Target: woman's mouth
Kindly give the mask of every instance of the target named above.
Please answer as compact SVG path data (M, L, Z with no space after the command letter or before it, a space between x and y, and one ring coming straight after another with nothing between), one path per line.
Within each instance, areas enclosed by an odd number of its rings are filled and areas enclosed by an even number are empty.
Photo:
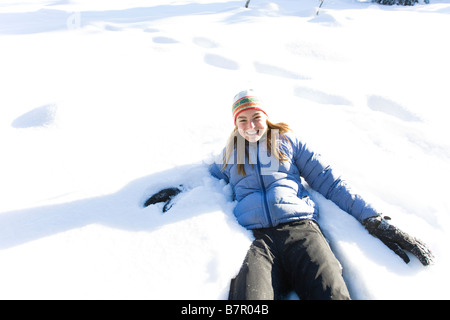
M248 130L247 132L246 130L246 135L251 136L257 135L259 132L259 130Z

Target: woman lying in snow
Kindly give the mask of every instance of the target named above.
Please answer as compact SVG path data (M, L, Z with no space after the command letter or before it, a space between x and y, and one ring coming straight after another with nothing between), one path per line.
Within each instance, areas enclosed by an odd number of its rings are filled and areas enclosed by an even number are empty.
M223 152L223 163L213 163L209 169L213 176L230 184L237 202L234 213L238 221L243 227L252 230L255 239L249 249L238 275L231 281L229 299L280 299L293 289L301 299L351 299L342 275L342 268L329 246L317 222L318 210L300 181L302 176L310 187L323 195L362 223L370 233L381 240L408 264L409 258L403 250L411 252L425 265L432 264L433 255L430 250L421 242L389 224L387 220L360 196L351 192L350 188L345 183L318 154L309 149L307 145L294 135L285 123L271 123L262 103L251 89L238 93L235 97L232 109L235 127ZM170 199L181 190L176 188L163 189L147 201L146 205L158 202L167 202L163 209L167 210Z

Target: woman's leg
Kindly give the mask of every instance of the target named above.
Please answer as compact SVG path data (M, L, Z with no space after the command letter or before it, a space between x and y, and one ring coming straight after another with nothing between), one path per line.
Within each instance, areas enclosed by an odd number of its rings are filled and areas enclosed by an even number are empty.
M270 236L263 231L255 230L254 232L255 238L248 251L239 273L231 282L229 296L229 300L269 300L278 299L282 297L285 282L284 275L278 260L273 253L271 246L273 246L273 242Z
M306 221L294 223L285 227L284 236L284 264L291 277L290 279L294 288L300 299L314 299L339 300L350 299L349 292L342 276L342 268L339 262L334 255L319 227L315 222L308 220Z

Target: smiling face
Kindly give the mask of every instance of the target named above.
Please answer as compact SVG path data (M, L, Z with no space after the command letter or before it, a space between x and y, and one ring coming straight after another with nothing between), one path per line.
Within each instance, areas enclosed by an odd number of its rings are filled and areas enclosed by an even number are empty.
M265 113L256 109L250 109L241 112L236 119L236 125L238 129L239 134L243 137L250 142L256 142L260 140L262 136L266 133L267 129L267 121L268 117Z

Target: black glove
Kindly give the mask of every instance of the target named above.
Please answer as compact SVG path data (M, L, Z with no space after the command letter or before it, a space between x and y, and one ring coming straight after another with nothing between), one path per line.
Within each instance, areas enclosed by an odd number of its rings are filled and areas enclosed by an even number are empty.
M409 251L419 259L421 263L425 266L432 264L434 257L431 251L426 246L426 245L419 240L405 233L389 223L390 218L378 216L364 219L363 224L370 234L378 238L387 246L403 259L405 263L409 263L410 259L403 250Z
M163 208L163 212L164 212L168 211L171 207L172 206L170 203L172 199L182 191L181 187L173 187L169 188L163 189L158 192L152 196L144 203L144 207L146 207L150 205L162 202L166 202Z

